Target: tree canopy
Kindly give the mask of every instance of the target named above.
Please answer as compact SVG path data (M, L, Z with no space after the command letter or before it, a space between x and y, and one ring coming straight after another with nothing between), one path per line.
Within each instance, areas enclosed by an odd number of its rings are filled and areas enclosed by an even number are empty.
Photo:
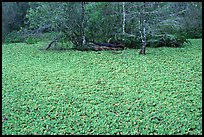
M41 33L45 31L50 32L55 32L56 36L53 38L55 39L64 37L67 41L71 41L76 47L83 46L85 41L90 41L107 42L109 39L124 36L120 39L125 39L124 35L134 36L135 41L140 41L144 45L150 37L162 34L176 34L184 36L187 38L195 38L202 37L202 2L31 2L27 3L19 2L13 2L11 3L3 2L3 17L2 24L4 36L13 30L19 30L21 26L23 29L33 33ZM6 32L6 28L10 28L8 32ZM131 47L136 47L135 45Z

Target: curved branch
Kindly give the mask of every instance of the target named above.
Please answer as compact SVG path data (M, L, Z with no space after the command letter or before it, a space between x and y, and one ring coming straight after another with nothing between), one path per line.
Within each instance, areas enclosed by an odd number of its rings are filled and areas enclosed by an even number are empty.
M48 47L44 50L48 50L54 42L55 42L63 36L61 36L56 38L48 45Z

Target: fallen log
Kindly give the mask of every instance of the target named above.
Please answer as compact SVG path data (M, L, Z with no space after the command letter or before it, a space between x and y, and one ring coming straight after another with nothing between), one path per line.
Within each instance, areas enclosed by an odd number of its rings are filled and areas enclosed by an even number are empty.
M91 42L93 43L92 46L93 50L97 51L104 50L124 50L124 46L121 44L116 45L108 43L101 43Z

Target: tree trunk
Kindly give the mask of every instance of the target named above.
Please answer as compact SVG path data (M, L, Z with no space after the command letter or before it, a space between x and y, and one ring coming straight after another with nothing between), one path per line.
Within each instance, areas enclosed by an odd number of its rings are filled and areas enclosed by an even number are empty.
M82 45L85 45L86 44L85 33L85 23L84 19L85 15L85 5L84 7L85 3L86 2L82 2L81 4L82 8L82 21L81 19L82 22L81 27L82 41Z
M145 55L146 54L145 51L146 46L144 42L141 48L140 53L140 54Z
M125 6L125 2L121 3L123 4L123 22L122 26L123 34L125 34L125 25L126 19Z
M145 24L146 20L143 20L143 34L142 45L141 49L140 54L145 55L145 51L147 42L146 41L146 22Z
M146 27L145 12L145 1L143 4L143 10L141 14L140 12L140 19L139 23L141 24L139 24L140 30L141 40L142 42L141 49L139 53L140 54L145 55L146 54L145 51L147 42L146 39Z

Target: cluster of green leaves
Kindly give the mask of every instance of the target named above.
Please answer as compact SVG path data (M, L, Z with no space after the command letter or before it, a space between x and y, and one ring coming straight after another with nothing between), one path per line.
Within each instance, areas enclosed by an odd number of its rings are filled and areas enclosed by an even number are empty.
M113 54L112 51L94 52L95 51L84 52L72 50L64 51L59 51L51 50L47 51L38 49L44 47L45 43L40 43L33 45L21 44L23 43L2 45L2 135L15 134L21 135L30 134L48 134L52 135L59 134L89 134L93 135L100 134L124 134L145 135L149 134L168 135L183 134L198 135L202 135L202 40L191 40L192 44L182 48L173 48L161 47L159 50L154 48L148 48L147 56L139 56L135 49L129 49L125 50L120 54Z
M119 12L121 10L122 6L116 2L99 2L97 3L91 3L86 5L87 26L86 27L86 35L88 39L97 41L102 42L107 42L108 39L115 33L120 33L121 31L122 21L121 23L122 15L116 13Z
M168 34L159 34L161 35L157 35L151 36L153 35L148 35L147 43L147 47L182 47L185 43L188 44L192 43L183 36ZM120 34L115 34L115 35L111 37L111 42L114 43L122 43L125 47L130 48L140 48L142 43L139 37L134 35L126 34L128 33L122 34L118 33Z
M36 44L38 42L37 38L32 37L28 37L25 42L28 44Z
M24 43L22 42L29 44L35 44L40 41L48 41L52 38L54 34L55 34L57 33L52 34L54 33L47 33L32 35L27 35L25 31L24 33L24 30L19 30L21 31L13 31L7 35L7 36L4 42L7 43Z
M19 43L24 41L24 38L23 38L21 33L20 32L15 30L16 31L13 31L7 35L5 41L3 42L8 43Z
M28 18L30 23L29 25L29 29L35 29L33 30L40 28L44 26L50 26L50 28L49 29L55 32L57 37L63 33L67 38L69 40L73 41L81 42L81 7L80 3L76 2L65 2L58 2L52 3L42 2L39 2L35 3L30 3L31 8L29 10L29 14L27 14L27 18ZM77 44L75 43L78 46Z
M119 33L114 35L113 35L110 40L111 40L112 43L120 43L124 45L125 47L130 48L140 48L141 39L140 41L139 37L135 36L136 35L131 35L126 33L124 34Z
M190 41L185 38L184 36L180 36L168 34L163 34L161 35L156 35L149 38L147 42L148 42L147 45L147 46L154 47L181 47L185 44L184 43L190 44Z
M2 7L3 8L2 21L3 28L2 32L3 40L6 38L7 34L14 30L18 30L22 27L32 31L44 28L49 28L45 31L56 32L54 33L63 31L65 36L67 36L69 40L78 39L81 43L81 34L82 36L81 27L81 22L82 17L81 10L82 10L80 2L54 2L49 3L45 2L13 2L9 3L5 2ZM147 12L143 17L146 18L147 27L146 29L147 33L158 34L165 33L172 34L176 33L184 35L189 38L202 38L202 3L200 2L153 2L146 2L144 7L144 2L139 2L135 3L131 2L125 2L125 32L132 35L136 35L139 31L139 26L140 14L143 10ZM106 3L108 2L86 2L85 7L85 34L88 40L94 40L100 42L106 42L113 34L118 33L122 33L123 19L123 8L122 3L116 2ZM16 42L22 42L22 39L11 34L6 41L11 43ZM127 44L130 48L133 44Z

